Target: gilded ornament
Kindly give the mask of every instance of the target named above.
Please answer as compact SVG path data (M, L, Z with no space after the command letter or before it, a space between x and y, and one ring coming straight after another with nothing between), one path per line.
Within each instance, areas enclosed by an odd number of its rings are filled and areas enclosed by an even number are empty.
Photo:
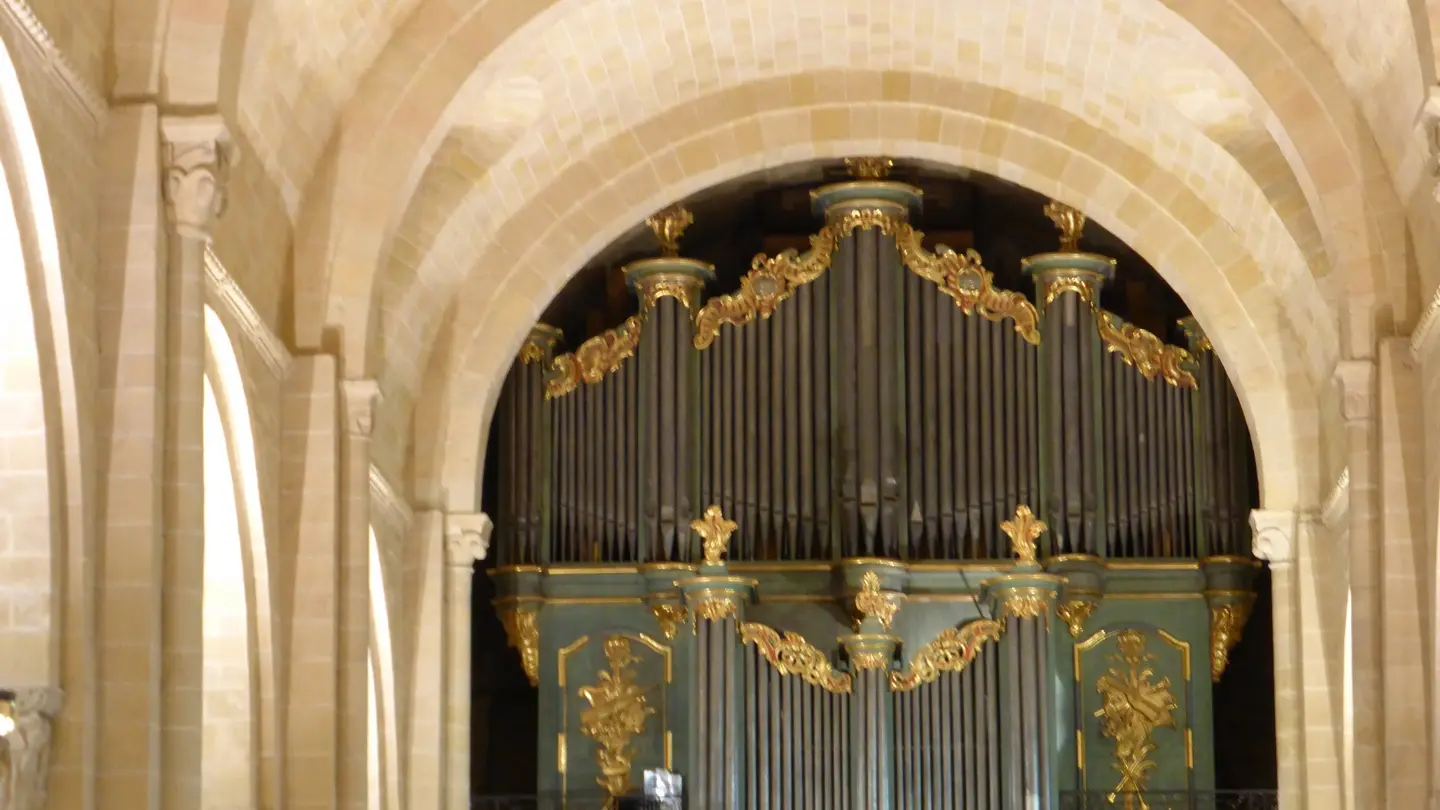
M1117 640L1119 654L1109 658L1117 664L1095 682L1103 705L1093 713L1100 721L1101 734L1115 744L1115 767L1121 778L1115 789L1107 797L1113 805L1118 795L1124 797L1123 810L1149 810L1143 796L1151 773L1158 765L1149 757L1156 747L1152 736L1156 728L1175 728L1174 711L1178 706L1168 678L1154 680L1154 672L1150 665L1155 657L1147 653L1145 635L1138 630L1128 629L1121 632Z
M1002 623L991 619L978 619L958 628L947 628L918 652L906 670L890 672L889 681L892 691L907 691L932 682L945 673L959 673L973 661L985 642L998 642L1003 635L1004 627Z
M1036 619L1047 613L1052 596L1051 592L1040 588L1016 588L1006 592L1002 604L1002 614L1008 616L1012 616L1018 619Z
M893 653L878 651L866 650L862 651L851 651L849 656L852 664L857 671L876 670L884 670L888 669Z
M1085 622L1097 606L1095 602L1083 600L1069 600L1056 606L1056 616L1065 622L1072 636L1077 638L1082 634Z
M1058 275L1045 281L1043 285L1042 307L1047 307L1066 292L1075 292L1090 308L1095 306L1093 285L1089 280L1081 276L1073 275Z
M695 618L710 621L720 621L726 619L738 619L740 603L738 595L730 591L717 590L700 592L693 605L693 611Z
M509 646L516 649L520 654L524 671L532 686L538 686L539 654L539 635L537 610L513 608L501 613L502 624L505 630Z
M1033 345L1040 344L1039 317L1036 308L1023 294L994 288L992 274L984 268L980 255L972 249L961 254L941 245L934 254L923 248L923 233L905 223L896 223L894 234L903 263L914 273L937 285L941 291L952 298L966 315L977 313L989 320L998 322L1005 318L1011 319L1016 332Z
M551 376L547 381L545 399L552 399L566 395L576 390L581 383L596 384L602 381L607 374L617 371L624 360L632 356L639 342L642 328L642 318L633 315L620 326L606 331L586 341L575 352L555 357L551 365Z
M878 620L883 628L888 631L899 608L895 595L883 592L878 574L870 570L862 576L860 591L854 599L854 608L862 617Z
M1196 354L1213 351L1213 345L1194 317L1187 317L1176 321L1191 342L1192 352Z
M796 633L786 631L783 635L773 629L758 623L748 622L740 625L742 643L755 645L770 664L782 675L796 675L810 685L819 687L831 693L850 693L852 685L852 676L833 668L828 656Z
M1101 337L1109 352L1119 353L1126 365L1132 366L1147 380L1160 376L1169 384L1182 388L1197 389L1196 379L1188 368L1193 362L1191 354L1183 348L1167 345L1152 333L1120 319L1112 313L1096 309L1096 322Z
M894 165L893 160L883 157L856 157L844 159L844 164L852 176L859 180L881 180L887 177Z
M660 626L663 634L667 640L673 640L681 623L687 619L688 611L684 605L669 603L663 603L652 606L652 612Z
M1079 250L1079 240L1087 220L1085 215L1077 209L1059 202L1052 200L1043 209L1044 213L1055 225L1061 234L1061 241L1060 250L1064 252L1075 252Z
M660 245L664 256L677 257L679 253L679 241L685 231L694 221L693 213L682 206L675 206L650 216L645 220L645 224L651 229Z
M1037 565L1037 540L1048 528L1047 524L1036 517L1027 505L1022 504L1017 506L1014 518L1001 522L1001 529L1009 537L1012 551L1017 556L1017 563L1021 565Z
M703 284L698 278L678 273L654 274L638 284L641 300L641 311L648 311L661 299L667 297L675 298L688 310L693 312L697 296Z
M1251 604L1247 601L1212 606L1210 634L1211 650L1211 672L1213 681L1218 682L1227 666L1231 649L1240 641L1243 628L1249 616Z
M633 738L643 733L648 716L656 712L647 702L644 688L635 682L634 665L636 661L627 638L613 635L605 641L604 649L609 669L600 671L596 685L579 688L578 694L590 704L580 715L580 732L597 743L596 759L602 774L595 779L610 797L606 807L615 807L617 797L626 795L632 788L630 777L635 750L630 746Z
M723 564L722 556L727 554L730 538L738 528L738 524L725 518L719 505L710 505L705 511L702 519L692 521L691 528L702 538L703 563L708 566L718 566Z
M542 362L545 356L546 350L539 342L531 338L526 341L521 350L519 357L522 364L529 365L535 363Z

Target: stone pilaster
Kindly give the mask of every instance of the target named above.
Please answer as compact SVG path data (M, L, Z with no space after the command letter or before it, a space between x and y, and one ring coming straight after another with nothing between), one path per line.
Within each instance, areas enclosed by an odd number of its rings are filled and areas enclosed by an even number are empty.
M368 789L367 762L369 697L367 678L371 628L370 558L370 453L375 410L381 400L378 385L374 380L343 380L341 386L345 432L341 440L340 469L341 516L339 550L339 654L337 803L341 810L365 810Z
M486 559L493 525L485 513L447 514L445 529L446 559L444 621L444 739L441 810L468 810L470 777L471 627L471 597L475 563Z
M63 695L59 689L48 687L11 689L15 698L7 705L0 701L0 810L41 810L46 806L50 765L53 722L62 705Z
M162 807L187 809L200 806L203 714L204 449L203 444L204 371L206 348L204 329L204 253L215 221L224 208L225 186L232 154L228 128L219 116L165 117L161 122L165 161L164 190L170 227L164 288L164 384L162 638Z
M1274 664L1276 699L1277 776L1281 810L1299 810L1304 807L1305 753L1302 668L1298 603L1295 568L1295 542L1299 519L1296 513L1276 510L1253 510L1250 517L1253 540L1252 551L1255 556L1269 564L1272 581Z

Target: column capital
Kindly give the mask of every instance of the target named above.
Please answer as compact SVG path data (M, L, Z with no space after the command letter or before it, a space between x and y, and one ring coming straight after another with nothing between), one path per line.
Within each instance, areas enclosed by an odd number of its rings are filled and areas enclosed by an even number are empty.
M447 565L468 569L476 562L484 560L487 555L493 524L489 516L483 513L446 514L445 537Z
M1335 367L1334 378L1340 387L1342 399L1342 415L1346 422L1373 418L1375 395L1374 388L1376 365L1373 360L1365 359L1341 360Z
M222 117L215 115L200 116L165 116L161 122L161 132L164 143L165 178L164 189L172 224L181 236L210 241L213 223L224 211L229 170L235 159L235 152L228 128Z
M1272 566L1287 565L1293 561L1295 542L1302 516L1292 511L1257 509L1251 511L1249 520L1253 535L1252 551L1256 557L1268 561Z
M6 772L0 773L0 788L7 788L10 795L9 807L20 809L44 807L46 803L53 718L59 713L63 700L63 691L53 687L28 687L0 690L14 695L8 707L0 702L0 715L10 719L0 729L6 733L0 735L8 754L8 765L0 761Z
M383 398L377 382L371 378L358 380L342 380L341 386L344 402L344 411L345 427L348 434L368 439L373 429L374 411Z

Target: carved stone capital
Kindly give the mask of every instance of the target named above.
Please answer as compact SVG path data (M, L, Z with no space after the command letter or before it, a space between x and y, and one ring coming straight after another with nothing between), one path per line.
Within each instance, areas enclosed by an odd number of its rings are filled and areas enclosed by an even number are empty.
M1253 535L1252 550L1255 556L1271 563L1272 567L1291 563L1294 558L1294 542L1299 526L1299 516L1293 512L1278 510L1262 510L1251 510L1250 523Z
M63 693L58 689L50 687L15 688L15 698L7 713L14 726L8 733L0 737L0 808L7 810L41 810L46 804L53 718L58 714L63 702ZM0 712L7 708L0 704Z
M375 380L343 380L341 386L344 399L344 415L347 434L359 437L367 438L372 434L374 411L382 398L378 384Z
M1343 360L1336 365L1334 376L1340 387L1343 418L1347 421L1373 419L1375 395L1374 391L1376 367L1372 360Z
M164 190L171 221L181 236L209 241L214 221L223 213L226 201L225 187L234 158L234 149L227 126L220 116L171 116L163 119L161 127L164 144L165 174Z
M494 524L485 513L472 513L470 514L450 514L446 516L446 557L447 565L469 569L475 562L485 560Z

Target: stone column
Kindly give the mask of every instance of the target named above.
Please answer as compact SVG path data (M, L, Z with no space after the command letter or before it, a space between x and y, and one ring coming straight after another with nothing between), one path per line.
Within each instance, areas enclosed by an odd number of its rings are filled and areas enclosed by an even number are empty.
M446 558L444 624L444 686L442 780L442 810L468 810L470 777L471 617L471 597L475 563L486 559L492 528L491 518L482 513L447 515L445 528Z
M1272 581L1274 664L1276 699L1277 782L1281 810L1300 810L1304 807L1305 749L1302 691L1298 596L1294 561L1295 535L1298 529L1298 517L1295 513L1275 510L1253 510L1250 519L1253 536L1252 550L1255 556L1269 563Z
M1384 697L1383 688L1383 589L1381 540L1377 531L1378 469L1376 454L1377 437L1375 415L1376 364L1370 360L1346 360L1337 365L1335 376L1341 391L1342 414L1345 420L1346 462L1350 472L1349 505L1351 621L1353 659L1354 761L1354 788L1357 807L1381 807L1385 805Z
M162 118L161 126L166 164L164 187L170 222L168 261L165 283L164 391L163 486L161 717L162 807L187 809L199 806L201 800L203 644L204 508L203 407L205 354L204 313L204 254L214 222L224 209L224 187L232 154L228 129L219 116Z
M61 707L64 696L59 689L51 687L32 687L10 690L0 689L0 696L6 691L13 693L13 701L0 700L0 810L41 810L46 806L50 764L53 722Z
M365 810L368 793L368 734L369 696L368 669L371 627L370 590L370 451L375 409L381 396L375 380L345 380L341 382L345 431L340 447L340 469L341 515L338 563L339 584L337 609L339 618L337 736L337 806L345 810Z

